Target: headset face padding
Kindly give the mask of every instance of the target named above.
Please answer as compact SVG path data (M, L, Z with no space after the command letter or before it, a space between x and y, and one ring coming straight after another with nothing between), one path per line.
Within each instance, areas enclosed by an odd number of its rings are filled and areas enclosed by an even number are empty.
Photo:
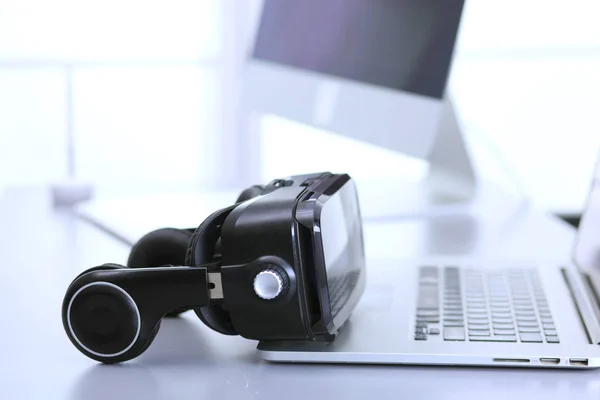
M207 267L210 273L210 264L215 262L215 252L217 244L220 239L220 227L231 210L235 209L234 205L218 211L207 218L196 230L192 236L188 250L186 260L186 265L199 267L203 266ZM201 320L210 328L220 333L230 335L238 335L232 324L229 312L220 304L194 308L194 311Z

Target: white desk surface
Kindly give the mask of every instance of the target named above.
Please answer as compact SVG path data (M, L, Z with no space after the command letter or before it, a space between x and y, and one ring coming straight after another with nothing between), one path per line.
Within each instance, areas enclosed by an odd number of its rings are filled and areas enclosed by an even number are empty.
M78 272L104 262L124 262L129 248L68 213L52 211L49 198L44 190L8 189L0 199L0 299L3 304L3 316L0 331L0 399L38 398L43 399L241 399L377 399L381 398L470 399L600 398L600 371L578 371L445 367L272 364L259 360L255 352L256 343L237 337L222 336L208 329L190 313L180 318L165 320L155 341L141 357L121 365L101 365L83 356L69 343L61 323L61 302L66 287ZM370 223L366 228L367 254L393 262L390 258L407 259L442 255L469 256L485 254L494 259L502 259L521 254L521 259L567 261L574 231L559 221L500 199L487 214L477 211L384 223ZM378 263L372 257L371 266Z

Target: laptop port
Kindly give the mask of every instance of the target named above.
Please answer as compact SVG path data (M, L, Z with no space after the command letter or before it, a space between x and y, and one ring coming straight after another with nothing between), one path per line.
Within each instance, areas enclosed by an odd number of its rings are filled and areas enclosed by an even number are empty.
M586 358L570 358L569 360L569 364L575 366L588 366L588 359Z
M560 363L560 358L540 358L540 363L544 364L555 365Z
M528 363L531 361L528 359L522 358L524 359L518 358L493 358L494 363L495 362L518 363Z

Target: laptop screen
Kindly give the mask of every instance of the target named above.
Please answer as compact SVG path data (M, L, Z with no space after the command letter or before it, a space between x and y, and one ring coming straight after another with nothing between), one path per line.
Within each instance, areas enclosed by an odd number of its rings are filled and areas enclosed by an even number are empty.
M591 187L586 206L582 216L578 231L574 254L575 261L578 267L588 272L594 271L600 273L600 155L599 155L592 181Z

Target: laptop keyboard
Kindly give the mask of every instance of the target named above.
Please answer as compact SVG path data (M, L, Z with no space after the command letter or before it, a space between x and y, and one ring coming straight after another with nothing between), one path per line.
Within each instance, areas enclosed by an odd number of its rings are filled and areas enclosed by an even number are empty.
M329 278L328 283L330 299L330 304L332 315L336 315L347 301L353 290L357 282L360 275L360 271L354 271Z
M440 336L446 341L551 343L559 343L559 339L540 279L535 269L511 269L489 270L446 267L422 266L419 272L419 290L416 317L415 340L421 341Z

